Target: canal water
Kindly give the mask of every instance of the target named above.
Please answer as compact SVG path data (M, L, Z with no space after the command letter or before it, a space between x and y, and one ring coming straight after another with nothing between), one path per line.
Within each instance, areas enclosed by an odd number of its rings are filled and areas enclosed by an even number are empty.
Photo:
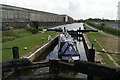
M80 26L82 30L83 28L84 30L83 25L83 23L75 23L71 24L68 24L60 26L57 26L50 29L61 28L63 29L65 27L69 30L75 30L79 29Z

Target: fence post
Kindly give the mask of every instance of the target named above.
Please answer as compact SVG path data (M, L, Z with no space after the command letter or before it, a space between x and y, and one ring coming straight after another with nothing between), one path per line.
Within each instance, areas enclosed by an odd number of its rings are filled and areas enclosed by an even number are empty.
M19 58L19 48L16 46L12 48L13 54L13 59L15 59Z

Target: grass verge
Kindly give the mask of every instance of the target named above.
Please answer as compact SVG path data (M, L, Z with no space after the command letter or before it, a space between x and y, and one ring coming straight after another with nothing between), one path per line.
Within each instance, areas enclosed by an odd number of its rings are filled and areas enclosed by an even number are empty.
M29 51L33 51L34 48L39 45L43 45L47 40L49 35L55 36L56 34L56 32L50 31L51 32L46 32L41 34L37 34L30 36L25 37L23 38L17 39L13 41L7 42L2 44L2 49L3 47L2 54L2 60L7 60L12 59L12 50L10 49L4 49L7 48L12 48L14 46L18 46L19 48L19 55L21 56L25 54L31 52ZM25 45L28 49L26 50L24 50Z
M94 32L90 32L86 34L88 35L87 36L89 40L91 43L92 44L93 44L97 51L102 51L102 47L94 40L96 40L100 42L105 38L106 38L106 36L101 34L102 33L96 32L98 33ZM103 62L108 65L111 66L115 66L113 62L114 61L111 61L107 55L107 54L102 53L99 55L101 55L103 59L102 63ZM88 30L93 30L85 25L83 26Z
M7 36L2 38L2 41L3 43L15 40L16 39L25 37L34 35L30 32L24 32L26 33L17 34L13 36Z
M120 30L116 28L110 27L104 23L98 24L93 23L95 22L87 22L87 24L97 29L102 30L107 33L117 36L119 36L120 38Z
M119 66L120 64L120 55L112 55L111 53L112 58L116 61L116 64L117 62Z

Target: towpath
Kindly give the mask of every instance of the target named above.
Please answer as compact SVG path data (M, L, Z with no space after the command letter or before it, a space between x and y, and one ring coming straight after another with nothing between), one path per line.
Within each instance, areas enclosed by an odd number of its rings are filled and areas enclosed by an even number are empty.
M119 44L118 46L120 37L115 36L104 32L103 31L99 31L101 34L107 36L106 41L108 43L104 44L101 45L101 43L97 41L97 42L101 47L102 48L103 48L105 52L109 52L118 53L120 52L118 48L119 48ZM118 65L118 63L114 60L110 54L107 54L107 55L112 62L118 67L120 67L120 65ZM96 58L94 59L99 60L101 60L102 59L99 54L101 53L97 52L96 54ZM87 25L88 27L94 30L99 30L97 29Z

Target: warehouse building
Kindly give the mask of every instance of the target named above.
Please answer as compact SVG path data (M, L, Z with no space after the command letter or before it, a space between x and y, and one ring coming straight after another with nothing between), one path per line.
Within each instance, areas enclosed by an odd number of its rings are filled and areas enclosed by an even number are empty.
M18 7L7 5L2 4L2 27L3 29L18 28L22 28L32 26L37 26L35 25L40 26L48 26L59 25L73 22L73 18L66 15L60 15L52 13L51 13L40 11L29 9Z

